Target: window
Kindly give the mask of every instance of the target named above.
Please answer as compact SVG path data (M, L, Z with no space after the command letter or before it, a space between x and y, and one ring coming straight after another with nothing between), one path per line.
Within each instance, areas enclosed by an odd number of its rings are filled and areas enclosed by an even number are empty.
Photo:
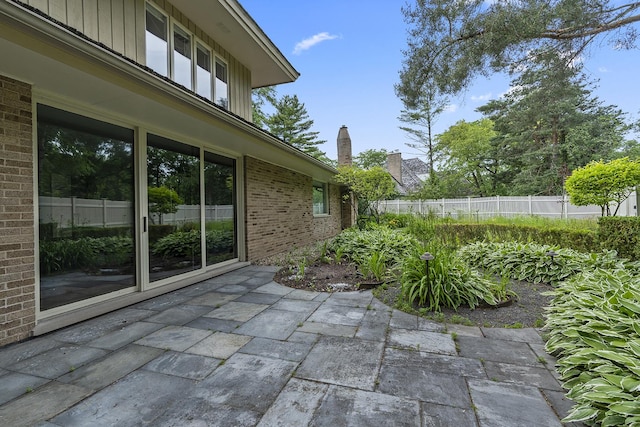
M40 308L42 311L136 286L135 274L134 193L134 134L132 130L43 105L38 105L37 113L38 167Z
M163 76L169 76L168 69L168 36L167 17L154 8L147 4L146 13L146 65Z
M180 28L176 24L173 27L173 80L189 89L193 89L192 78L192 47L190 34Z
M196 93L201 96L205 97L207 99L212 100L212 86L211 63L211 54L209 50L199 43L197 43L196 52Z
M147 173L149 224L149 275L151 282L200 268L202 264L201 258L200 211L200 152L199 148L168 139L157 135L147 134Z
M329 213L327 183L313 182L313 215L325 215Z
M215 103L221 106L226 109L228 109L228 84L227 65L223 62L220 59L216 58L215 63Z
M169 22L168 16L147 2L146 7L146 65L160 74L170 78L177 83L205 98L212 101L226 109L229 109L228 86L228 65L221 59L213 57L211 49L199 40L189 31L172 20Z

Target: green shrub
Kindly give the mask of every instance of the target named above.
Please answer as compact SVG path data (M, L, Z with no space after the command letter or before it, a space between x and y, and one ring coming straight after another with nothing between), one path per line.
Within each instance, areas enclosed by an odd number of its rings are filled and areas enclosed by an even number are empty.
M98 268L108 266L117 266L132 262L134 255L133 240L129 237L113 237L92 238L86 237L79 239L65 239L52 241L40 240L40 271L44 274L50 274L55 272L85 268Z
M599 268L616 269L627 268L634 271L638 271L638 263L631 263L624 259L619 259L614 251L604 251L600 253L583 253L569 249L563 249L553 246L530 243L526 244L515 242L498 243L494 242L477 242L463 247L458 252L461 257L472 266L483 269L493 274L536 283L548 283L555 284L582 272ZM556 254L553 258L548 253L553 250Z
M482 277L475 271L469 268L452 250L441 247L425 247L418 244L411 255L402 265L401 287L402 295L409 303L418 305L429 311L440 311L442 307L455 309L464 304L474 309L481 302L491 305L495 305L507 295L496 295L499 291L494 283ZM426 262L419 257L429 249L432 251L433 259L429 261L429 270L427 275Z
M153 245L151 250L154 255L165 257L191 258L201 255L200 233L197 229L183 232L181 231L173 233L160 239ZM233 248L233 231L217 230L219 231L210 231L206 232L206 244L208 253L217 252L227 252Z
M413 236L403 230L395 229L391 229L385 226L370 225L368 229L364 230L360 230L353 228L345 230L333 239L329 246L329 250L335 253L338 252L343 256L353 261L357 264L367 263L375 252L384 257L388 266L401 262L410 252L417 242Z
M148 229L149 241L150 245L152 245L159 240L164 237L168 236L176 231L176 226L168 224L150 224Z
M596 269L592 272L585 272L559 285L552 293L554 297L550 307L546 327L550 331L545 350L557 356L558 371L570 398L577 404L563 422L584 422L589 425L608 426L636 426L640 424L640 278L623 269L609 270Z
M485 223L476 224L470 223L439 223L434 225L436 234L450 240L456 241L464 244L479 241L503 242L516 241L524 243L533 242L574 249L586 252L594 252L599 250L598 234L593 230L585 229L539 226L531 226L519 224L507 224Z
M617 251L620 256L634 260L640 260L640 217L600 217L598 220L599 229L598 234L601 246L603 248Z

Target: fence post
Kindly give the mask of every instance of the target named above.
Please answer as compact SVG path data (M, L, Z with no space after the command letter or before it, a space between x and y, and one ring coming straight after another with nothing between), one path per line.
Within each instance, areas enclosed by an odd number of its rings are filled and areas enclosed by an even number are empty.
M106 198L102 198L102 222L103 228L106 228L107 226L107 200Z
M442 218L445 218L445 198L442 198Z
M497 216L501 216L500 205L500 196L496 196L497 210Z
M530 217L532 214L533 216L532 201L532 197L530 194L528 197L528 209Z
M71 226L72 228L75 226L76 206L76 196L71 196Z
M468 218L471 219L472 212L471 211L471 198L469 195L468 200L467 206L468 208Z

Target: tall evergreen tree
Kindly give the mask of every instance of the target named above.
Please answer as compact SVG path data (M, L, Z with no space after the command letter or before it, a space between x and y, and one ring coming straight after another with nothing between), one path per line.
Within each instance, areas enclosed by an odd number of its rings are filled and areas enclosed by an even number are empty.
M297 95L285 95L275 103L276 112L264 120L270 133L281 139L285 142L299 149L309 155L323 161L328 161L327 155L317 147L327 141L317 139L319 132L310 130L314 122L310 119L304 104L299 101Z
M622 112L613 107L606 107L590 92L590 86L578 65L565 66L563 58L554 53L537 55L538 61L526 69L511 84L511 90L500 99L492 101L477 109L494 121L499 136L492 141L495 151L510 171L500 178L508 185L508 194L519 195L531 194L544 195L561 194L564 180L574 168L582 166L592 160L611 159L622 145L627 128Z

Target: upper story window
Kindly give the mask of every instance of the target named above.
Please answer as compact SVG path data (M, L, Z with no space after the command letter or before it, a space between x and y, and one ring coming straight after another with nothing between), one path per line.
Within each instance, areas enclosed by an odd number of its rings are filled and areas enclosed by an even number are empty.
M211 48L196 38L194 34L187 30L150 3L146 3L146 65L160 74L167 77L228 110L229 107L228 86L228 66L223 60L214 56Z
M174 24L173 27L173 80L182 85L190 89L193 89L192 76L192 46L190 34L183 30L178 26Z
M168 77L169 64L168 49L168 18L156 9L147 4L146 11L146 33L145 37L146 45L146 65L162 75Z
M196 93L212 101L212 85L211 62L211 52L203 45L197 42L196 49Z
M215 80L215 103L223 107L223 108L228 109L228 82L227 65L223 61L216 57L215 64L215 69L216 73Z

